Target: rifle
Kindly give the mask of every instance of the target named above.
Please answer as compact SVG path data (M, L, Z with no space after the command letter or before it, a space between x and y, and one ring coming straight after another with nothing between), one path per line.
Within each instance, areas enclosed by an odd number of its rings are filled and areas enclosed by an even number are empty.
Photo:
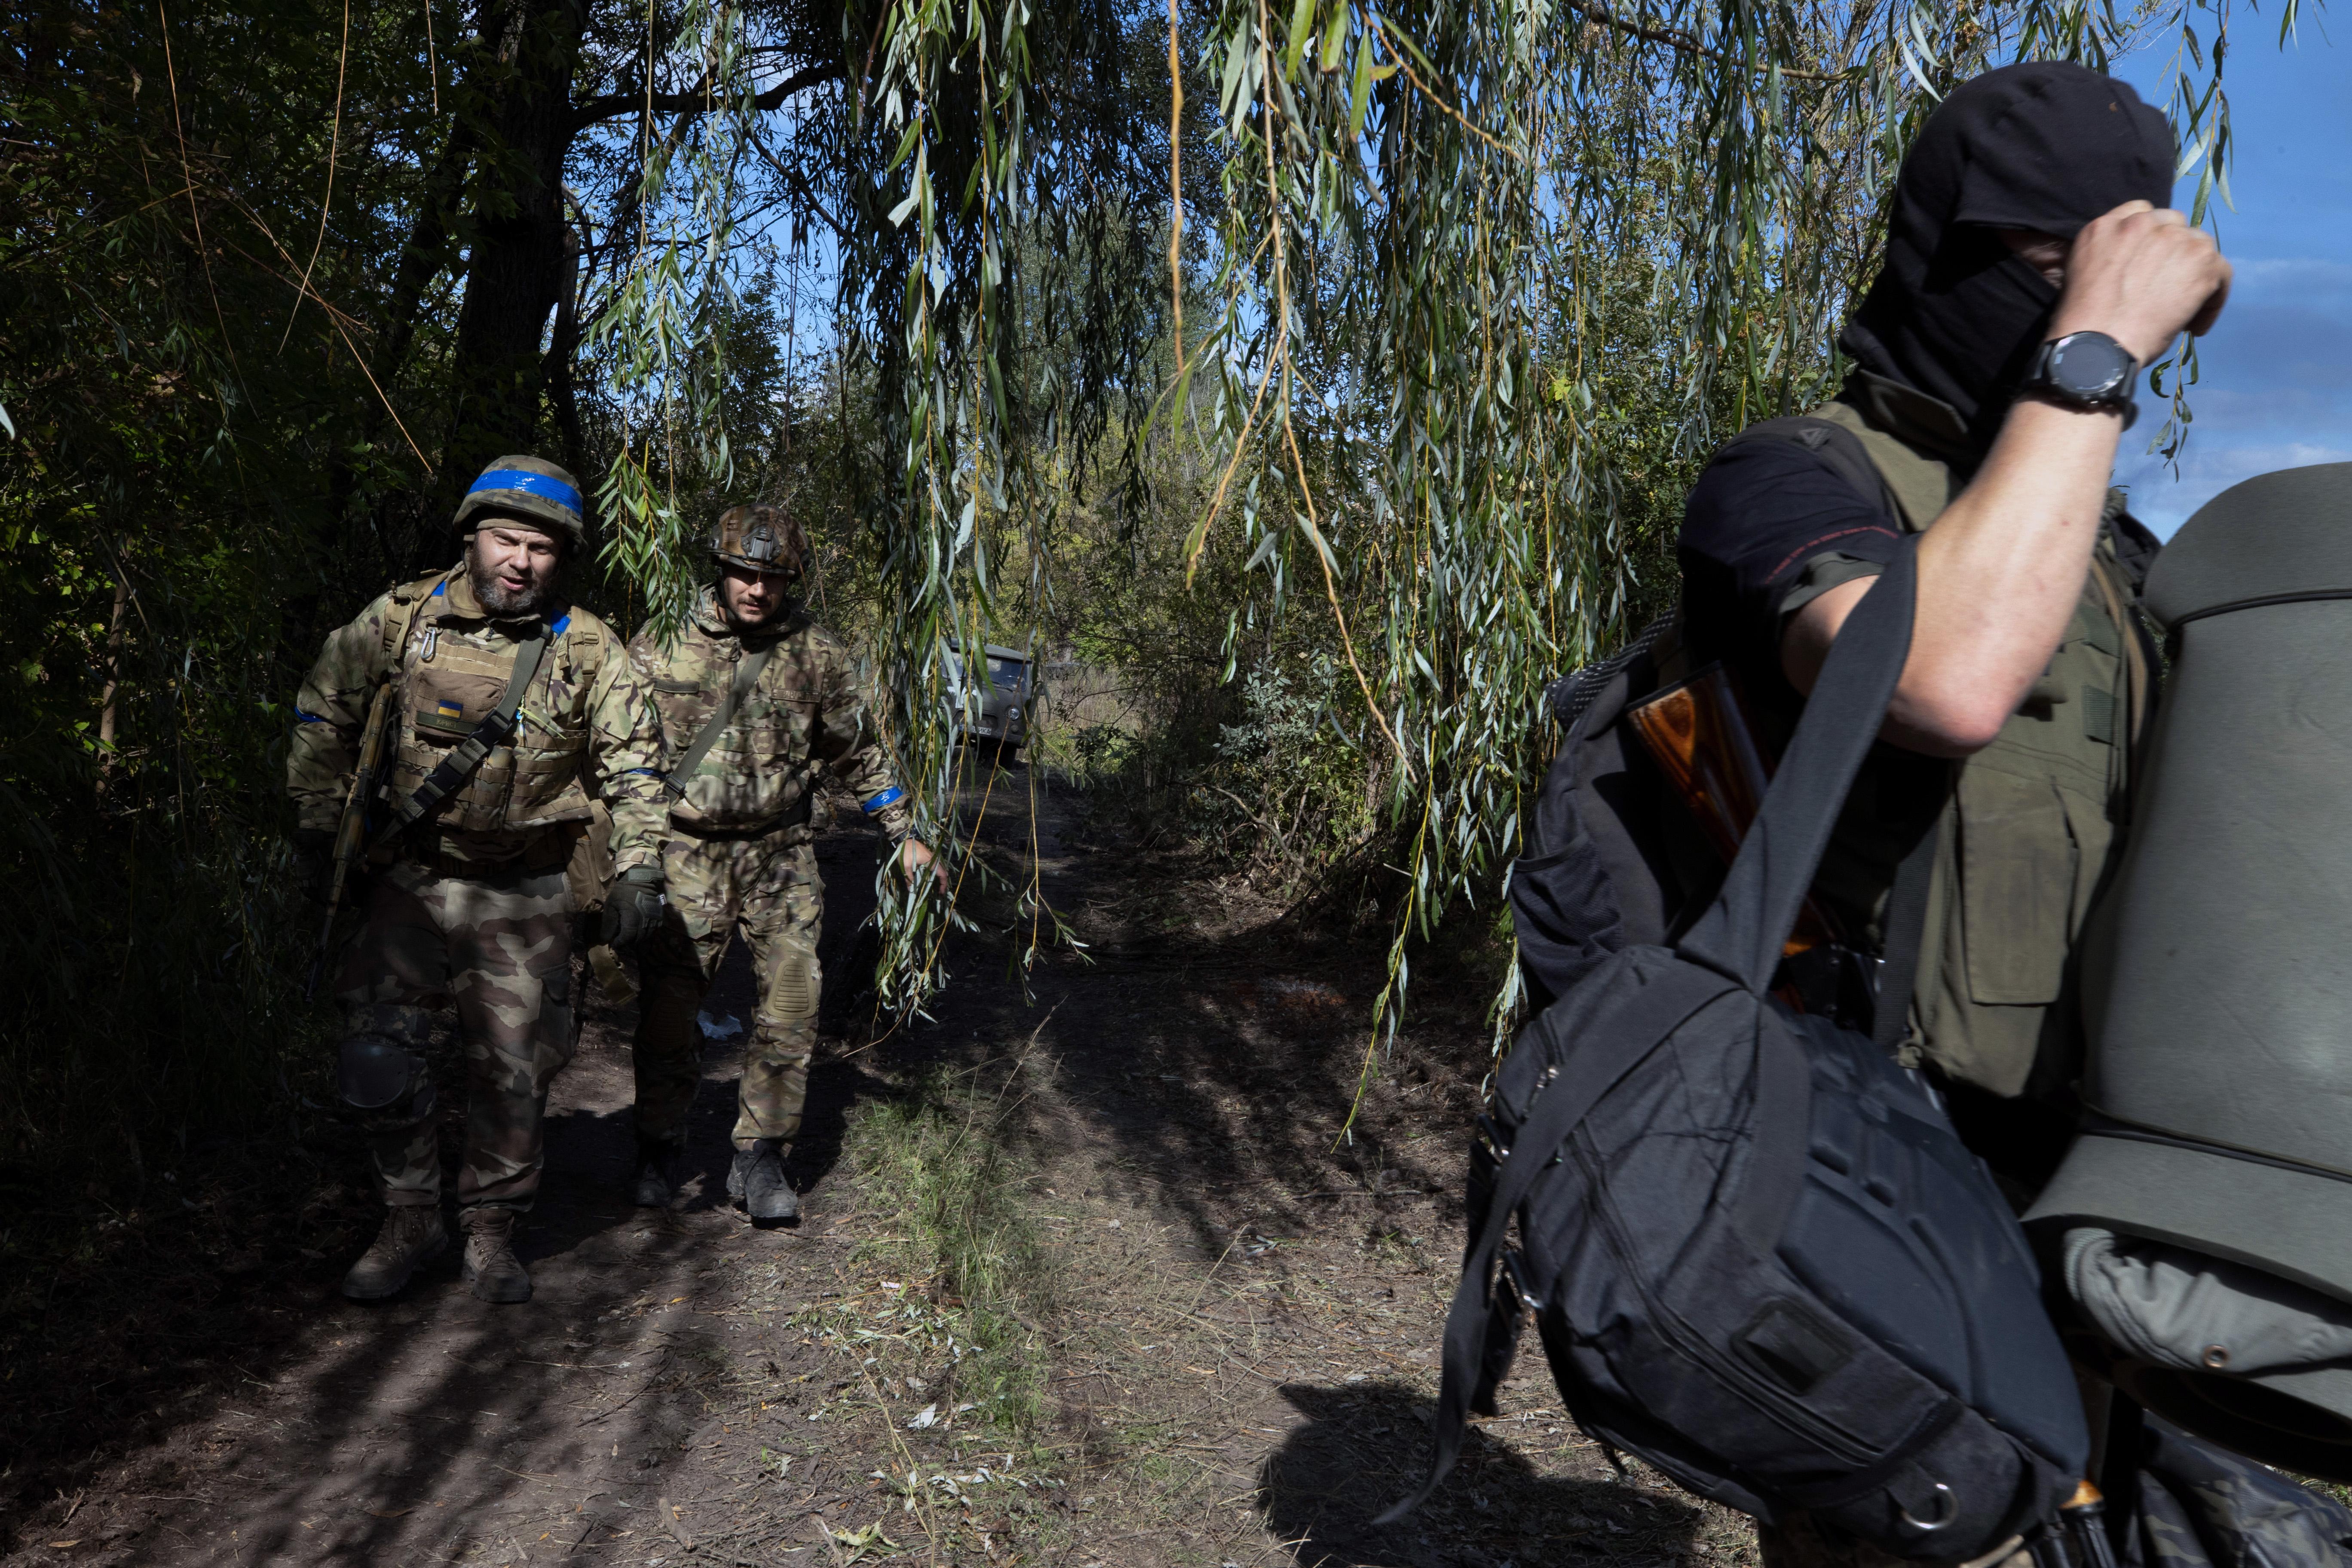
M1775 765L1756 740L1739 693L1721 663L1710 663L1686 678L1626 707L1626 718L1676 796L1691 813L1705 837L1727 867L1733 861L1767 792ZM1834 921L1808 896L1784 949L1791 956L1841 942Z
M352 871L362 855L366 838L367 811L383 763L391 710L393 681L386 679L378 686L362 734L352 787L344 803L333 846L333 868L325 913L302 993L305 1003L312 1000L331 945L331 935Z

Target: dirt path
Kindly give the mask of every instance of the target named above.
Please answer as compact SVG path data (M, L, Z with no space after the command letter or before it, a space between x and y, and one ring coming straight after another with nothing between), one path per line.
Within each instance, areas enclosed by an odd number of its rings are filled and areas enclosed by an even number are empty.
M548 1182L521 1243L538 1293L519 1310L477 1303L445 1265L389 1305L344 1303L333 1285L368 1217L354 1155L326 1143L303 1240L265 1300L148 1335L112 1330L108 1303L92 1300L91 1384L170 1360L191 1388L146 1394L83 1454L27 1443L3 1479L17 1489L0 1563L701 1563L1412 1564L1654 1563L1753 1555L1745 1523L1640 1477L1622 1482L1564 1419L1532 1361L1437 1499L1393 1531L1367 1524L1425 1465L1438 1331L1459 1245L1460 1142L1483 1065L1475 996L1432 1005L1387 1064L1349 1142L1339 1137L1359 1072L1377 952L1234 920L1218 890L1087 838L1070 802L1048 798L1036 820L1045 891L1091 948L1040 963L1024 1005L994 938L960 939L934 1023L864 1051L823 1054L793 1172L809 1215L798 1231L755 1232L725 1207L720 1189L735 1064L714 1050L695 1118L696 1175L675 1211L650 1215L625 1205L628 1015L594 1007L551 1111ZM825 839L828 967L839 972L872 866L870 842L848 833ZM985 1215L1015 1273L995 1282L936 1263L955 1240L925 1237ZM981 825L983 839L1027 841L1026 776L1014 774ZM747 977L730 969L709 1011L749 1017ZM933 1178L971 1183L927 1211L916 1190Z

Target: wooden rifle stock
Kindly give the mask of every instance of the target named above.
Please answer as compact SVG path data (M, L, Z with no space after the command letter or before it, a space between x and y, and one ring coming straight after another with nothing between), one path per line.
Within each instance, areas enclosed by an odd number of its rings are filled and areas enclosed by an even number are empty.
M1625 719L1723 863L1728 867L1760 806L1773 766L1757 742L1737 689L1720 663L1710 663L1686 679L1627 706ZM1785 947L1785 954L1795 954L1835 940L1832 925L1809 897Z

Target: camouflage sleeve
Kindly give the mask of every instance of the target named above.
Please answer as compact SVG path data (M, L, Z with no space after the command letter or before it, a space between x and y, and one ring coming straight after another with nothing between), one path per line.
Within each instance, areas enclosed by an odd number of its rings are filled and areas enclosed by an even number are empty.
M828 647L829 657L819 700L813 749L895 842L906 838L914 827L910 799L898 781L875 709L845 651L835 645Z
M373 688L383 673L382 645L385 613L391 603L389 594L378 596L357 619L331 634L298 694L288 764L288 786L300 828L332 831L337 827L349 790Z
M650 698L650 683L635 658L614 648L605 658L590 691L591 742L585 768L587 786L608 805L613 817L612 850L615 875L642 864L658 865L667 826L667 802L660 783L663 757L658 719Z

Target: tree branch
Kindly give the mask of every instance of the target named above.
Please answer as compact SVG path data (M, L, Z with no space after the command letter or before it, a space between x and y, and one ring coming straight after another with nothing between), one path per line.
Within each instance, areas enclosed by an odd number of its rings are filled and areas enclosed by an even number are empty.
M1622 17L1599 0L1565 0L1565 8L1594 23L1645 41L1661 44L1683 52L1727 64L1736 63L1726 53L1705 45L1689 32ZM1824 72L1783 67L1780 74L1787 79L1828 83L1850 79L1859 73L1853 71Z
M717 100L704 90L649 95L640 91L626 91L593 97L573 108L575 126L582 128L623 116L646 112L689 114L703 112L717 106ZM804 68L751 100L752 108L761 111L774 110L797 93L841 76L837 63L825 63Z

